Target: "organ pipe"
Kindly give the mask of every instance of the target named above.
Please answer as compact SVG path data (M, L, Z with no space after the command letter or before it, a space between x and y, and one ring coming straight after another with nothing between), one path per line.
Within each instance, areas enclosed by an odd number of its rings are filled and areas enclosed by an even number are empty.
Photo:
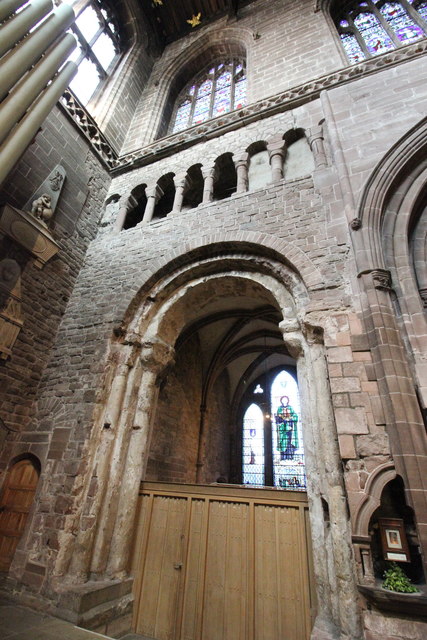
M74 14L71 8L67 5L62 5L53 12L29 35L6 54L0 62L0 99L3 99L7 93L20 78L24 72L28 70L41 56L51 44L55 41L58 36L69 28L74 20Z
M55 47L45 56L43 56L36 66L15 86L13 91L8 96L0 105L0 144L5 139L10 131L17 123L40 93L41 88L45 87L54 75L61 64L65 61L76 46L74 37L70 34L65 34Z
M60 72L46 89L24 117L16 126L5 141L0 147L0 184L4 181L10 170L16 163L24 152L33 139L35 134L72 79L76 72L77 66L72 62L67 62Z
M21 39L25 36L28 31L42 18L48 14L52 9L52 4L51 0L34 0L34 2L26 7L20 12L14 16L1 27L0 56L1 56L12 47Z
M58 74L58 71L76 46L74 35L64 33L71 25L75 18L73 10L65 4L53 9L52 0L35 0L29 3L23 0L0 0L0 185L34 138L41 125L74 76L77 71L76 65L68 61Z

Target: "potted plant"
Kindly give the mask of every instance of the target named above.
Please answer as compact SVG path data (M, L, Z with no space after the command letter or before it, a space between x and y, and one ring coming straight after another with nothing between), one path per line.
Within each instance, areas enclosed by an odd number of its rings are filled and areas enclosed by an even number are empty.
M418 593L419 591L411 582L401 567L396 562L391 562L389 568L384 573L384 581L382 587L387 590L400 593Z

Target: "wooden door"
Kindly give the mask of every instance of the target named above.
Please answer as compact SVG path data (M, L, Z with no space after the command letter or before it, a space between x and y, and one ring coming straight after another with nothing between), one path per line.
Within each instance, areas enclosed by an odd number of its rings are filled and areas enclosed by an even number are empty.
M307 514L308 510L306 494L298 492L285 492L272 489L247 489L228 487L148 483L143 488L133 567L135 575L135 632L157 640L308 640L315 606L311 582L311 564Z
M9 469L0 499L0 571L8 571L18 543L24 529L30 508L32 504L38 480L38 473L31 460L22 460Z

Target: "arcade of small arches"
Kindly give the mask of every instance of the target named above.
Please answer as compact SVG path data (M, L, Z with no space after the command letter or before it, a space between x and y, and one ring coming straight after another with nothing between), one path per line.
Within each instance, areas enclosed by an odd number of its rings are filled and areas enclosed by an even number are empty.
M218 156L212 165L194 164L186 171L179 173L170 172L160 177L154 185L140 184L133 188L129 196L120 197L115 195L109 197L106 206L121 199L115 227L117 231L129 229L139 224L145 224L165 217L170 213L178 213L215 201L223 200L235 193L240 194L262 188L283 179L289 181L311 175L314 169L326 166L327 162L324 146L321 126L310 130L295 129L273 137L266 141L258 141L249 145L243 153L234 154L227 152Z

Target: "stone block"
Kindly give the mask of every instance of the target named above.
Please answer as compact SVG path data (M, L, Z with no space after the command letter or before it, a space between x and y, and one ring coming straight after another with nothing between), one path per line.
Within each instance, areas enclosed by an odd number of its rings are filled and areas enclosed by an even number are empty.
M339 442L339 446L341 457L344 459L349 459L356 458L356 452L354 442L354 437L350 435L340 435L338 438Z
M363 408L335 408L335 415L338 433L339 434L345 434L352 435L365 434L369 433L365 412Z
M353 357L352 352L350 346L344 346L340 347L332 347L327 349L327 358L329 363L336 363L353 362Z

